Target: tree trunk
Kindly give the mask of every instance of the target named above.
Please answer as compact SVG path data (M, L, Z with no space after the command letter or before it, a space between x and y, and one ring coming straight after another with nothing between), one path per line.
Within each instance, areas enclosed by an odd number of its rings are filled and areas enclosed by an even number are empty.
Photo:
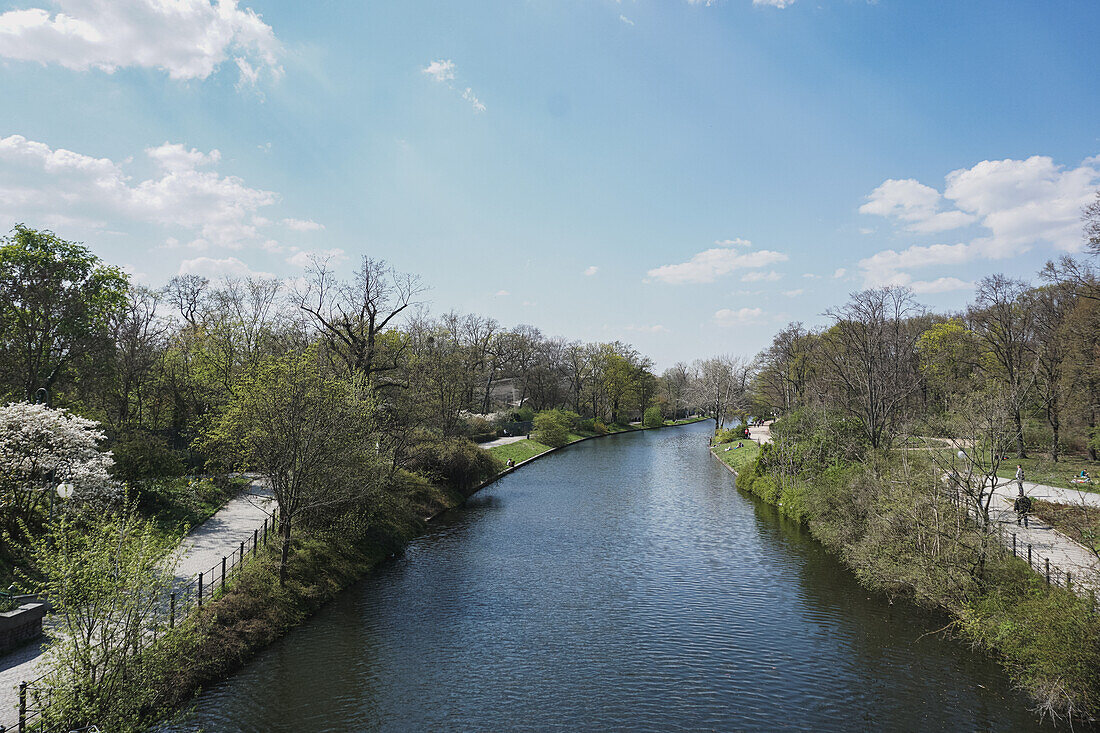
M288 572L288 559L290 547L291 533L291 522L289 517L284 514L281 518L282 522L281 531L282 538L280 559L279 576L280 586L284 587L286 583Z
M1013 411L1013 417L1016 430L1017 457L1021 459L1027 459L1022 430L1022 418L1020 410L1018 408Z

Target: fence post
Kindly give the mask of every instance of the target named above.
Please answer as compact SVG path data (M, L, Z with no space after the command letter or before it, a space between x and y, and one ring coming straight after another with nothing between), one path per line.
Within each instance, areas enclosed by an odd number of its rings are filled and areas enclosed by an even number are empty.
M241 540L240 545L240 564L243 565L243 561L245 550L245 542Z
M227 557L223 556L221 563L221 588L223 595L225 590L226 564Z
M198 578L198 605L201 609L202 604L203 594L203 574L204 573L200 572Z
M254 557L258 552L258 529L254 529L253 544L253 551Z
M176 607L176 592L172 592L170 600L170 628L174 628L174 624Z
M268 518L265 516L263 527L262 537L264 545L267 546L268 528Z
M1014 557L1017 555L1017 537L1016 533L1012 533L1012 550Z
M1045 573L1046 581L1049 586L1050 583L1050 565L1049 558L1045 558Z
M1096 599L1095 590L1090 588L1089 592L1090 600L1090 609L1091 613L1095 614L1096 608Z
M1072 591L1072 575L1069 571L1066 574L1066 589Z
M1029 543L1027 547L1027 556L1029 567L1032 567L1032 545Z
M19 684L19 699L18 730L22 733L26 730L27 706L27 691L28 683L24 681Z

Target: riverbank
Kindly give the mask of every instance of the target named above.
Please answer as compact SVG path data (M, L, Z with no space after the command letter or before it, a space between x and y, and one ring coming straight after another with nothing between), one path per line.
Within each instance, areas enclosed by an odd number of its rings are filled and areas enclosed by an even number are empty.
M738 488L755 495L788 516L806 524L816 539L842 559L865 587L910 599L921 605L946 611L953 621L946 630L998 659L1019 687L1029 694L1038 713L1057 721L1094 721L1100 707L1100 623L1087 598L1050 584L1000 545L996 532L983 531L969 520L954 521L931 467L918 462L879 461L872 453L863 462L811 455L803 443L763 448L756 459L727 459L712 447L711 454L734 472Z
M156 688L158 717L184 706L199 690L236 672L261 650L301 624L342 591L372 570L378 563L398 553L403 545L423 533L427 522L463 504L470 496L528 463L579 442L610 435L684 425L705 419L699 418L648 428L627 425L605 434L577 435L563 446L543 450L462 492L433 486L426 502L424 482L409 478L405 493L417 493L419 501L387 516L373 516L372 526L354 542L346 542L347 535L339 531L324 533L301 532L293 542L287 585L280 587L278 580L278 555L273 544L239 572L222 595L190 618L182 636L187 640L177 652L174 662L148 683Z

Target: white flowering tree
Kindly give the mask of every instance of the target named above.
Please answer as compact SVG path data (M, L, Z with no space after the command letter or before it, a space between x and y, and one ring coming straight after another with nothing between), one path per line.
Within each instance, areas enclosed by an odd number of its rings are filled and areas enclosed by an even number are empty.
M0 515L10 522L20 519L29 519L33 512L51 499L50 495L62 483L71 485L73 499L87 501L101 501L114 499L119 490L113 484L108 472L112 464L111 453L99 450L99 443L105 438L98 423L72 414L65 410L25 402L8 404L0 407Z

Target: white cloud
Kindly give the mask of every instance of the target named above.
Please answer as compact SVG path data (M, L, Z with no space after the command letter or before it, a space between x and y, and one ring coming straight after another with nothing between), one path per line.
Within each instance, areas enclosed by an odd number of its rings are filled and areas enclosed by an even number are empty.
M455 77L455 63L450 60L433 61L420 71L431 76L438 82L452 81Z
M212 169L222 159L217 149L206 153L171 142L145 150L157 173L139 181L125 171L132 161L117 162L46 145L16 134L0 139L0 219L47 221L60 215L91 229L104 229L126 220L176 228L191 233L190 247L201 248L212 246L236 248L265 239L259 228L266 219L256 212L279 201L276 193L249 187L237 176L223 175Z
M958 290L972 290L976 284L953 277L941 277L931 281L914 281L909 286L915 293L922 294L926 294L939 293Z
M495 297L502 297L509 296L510 292L507 290L501 289L503 290L499 290L495 293Z
M804 293L803 289L799 288L800 289L787 290L782 293L787 297L796 297L800 296Z
M723 309L716 311L713 318L717 325L725 327L740 325L745 325L760 322L765 312L759 307L753 308L743 307L737 310Z
M839 279L844 277L847 273L846 268L837 268L834 272L832 276L833 279Z
M748 247L752 247L752 242L749 240L741 238L733 238L735 239L716 240L715 244L719 246L726 247L741 246Z
M669 329L659 324L644 326L630 325L626 326L626 331L653 334L668 333Z
M723 246L706 250L695 255L686 262L663 266L649 270L647 275L651 278L671 284L702 283L713 282L716 278L738 270L759 268L788 260L788 256L784 253L766 250L759 250L751 252L739 252L728 247Z
M586 276L593 276L598 273L599 268L596 266L589 266L584 270L583 274Z
M462 95L463 100L470 102L475 112L484 112L486 109L485 105L479 100L470 87L466 87Z
M284 218L281 222L282 225L292 230L302 232L323 230L325 226L312 220L306 220L291 218Z
M214 280L229 276L244 277L271 277L270 273L252 270L247 264L235 257L229 257L222 259L216 259L204 256L188 260L183 260L177 273L181 275L192 274L200 275Z
M864 213L880 214L906 224L906 230L928 233L954 227L938 227L937 222L961 221L974 222L986 230L986 234L955 244L914 245L899 251L890 248L860 261L866 286L896 283L909 284L913 278L904 269L937 266L954 266L980 259L995 260L1017 256L1039 245L1065 252L1080 251L1083 242L1080 212L1100 185L1100 157L1089 158L1073 169L1058 165L1049 156L1035 156L1022 160L1009 159L983 162L947 173L943 193L910 179L906 181L885 181L861 208ZM921 283L926 292L962 289L971 285L957 278L941 278ZM946 203L955 208L940 211Z
M776 271L772 271L765 273L757 271L747 273L739 279L743 282L773 282L781 279L782 275Z
M805 279L820 279L821 276L813 273L805 273L801 276Z
M796 0L753 0L753 6L768 6L780 9L784 9L793 4Z
M624 15L620 14L619 18L622 23L632 26L636 24L631 20Z
M860 207L860 213L884 216L905 222L910 231L926 233L945 231L967 225L975 221L975 217L962 211L939 211L944 202L943 196L936 190L913 179L898 180L891 179L878 186L868 197L867 202Z
M347 259L344 250L339 248L335 248L312 252L292 248L296 250L290 257L286 258L286 262L298 268L304 269L310 265L314 257L324 260L341 261Z
M0 13L0 56L12 59L58 65L78 71L96 69L111 73L118 69L133 67L163 70L173 79L205 79L231 58L237 63L241 83L255 83L262 68L277 76L283 72L277 61L282 49L272 29L251 8L240 8L235 0L54 0L55 14L39 7Z

